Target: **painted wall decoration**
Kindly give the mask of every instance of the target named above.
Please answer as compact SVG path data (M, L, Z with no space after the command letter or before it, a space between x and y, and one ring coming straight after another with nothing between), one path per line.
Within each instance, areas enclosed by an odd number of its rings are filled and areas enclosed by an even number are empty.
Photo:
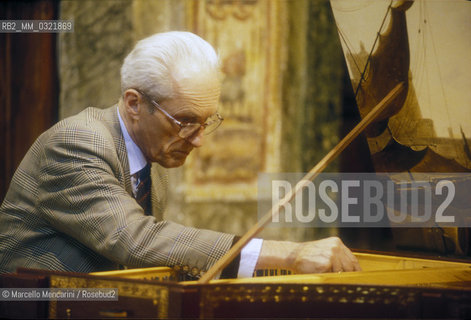
M219 112L225 119L221 127L214 133L205 137L205 147L194 151L188 162L185 176L188 183L187 194L190 200L202 200L206 198L241 199L254 199L256 195L256 181L258 172L277 169L276 147L279 142L279 89L280 45L280 33L276 23L279 16L280 3L268 1L237 1L201 1L192 3L187 19L192 30L210 42L217 50L220 56L222 75L222 86Z

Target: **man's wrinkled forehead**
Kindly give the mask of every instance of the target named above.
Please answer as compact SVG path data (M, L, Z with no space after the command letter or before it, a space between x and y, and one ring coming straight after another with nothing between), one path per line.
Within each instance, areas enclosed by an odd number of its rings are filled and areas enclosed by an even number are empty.
M181 106L184 108L184 105L192 106L199 109L203 112L215 112L219 103L219 99L221 87L221 83L218 76L211 75L202 75L195 77L186 77L177 82L177 92L179 97L185 100L185 104Z

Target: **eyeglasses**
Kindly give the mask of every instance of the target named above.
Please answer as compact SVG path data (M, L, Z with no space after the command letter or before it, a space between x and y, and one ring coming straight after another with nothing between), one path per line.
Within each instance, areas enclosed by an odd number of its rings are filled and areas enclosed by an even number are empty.
M179 127L178 136L183 139L187 139L191 137L201 130L204 130L204 134L207 135L215 131L220 125L224 119L217 113L214 114L207 118L206 122L202 124L200 123L192 123L182 122L176 119L172 116L159 105L155 100L151 98L146 94L138 90L137 91L143 96L152 103L152 105L162 112L165 116Z

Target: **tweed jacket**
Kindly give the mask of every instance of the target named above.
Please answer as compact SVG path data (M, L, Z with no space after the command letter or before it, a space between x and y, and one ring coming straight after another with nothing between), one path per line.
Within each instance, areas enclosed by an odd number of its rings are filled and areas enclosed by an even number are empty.
M89 272L116 269L120 266L135 267L168 266L185 269L190 274L197 276L208 269L231 247L234 235L187 227L161 219L165 203L166 176L161 167L157 171L153 163L152 174L152 197L154 216L146 216L133 197L126 149L117 114L117 106L106 109L88 108L77 115L61 121L39 137L27 153L14 175L8 192L0 209L0 273L14 272L17 267L22 267L81 272Z

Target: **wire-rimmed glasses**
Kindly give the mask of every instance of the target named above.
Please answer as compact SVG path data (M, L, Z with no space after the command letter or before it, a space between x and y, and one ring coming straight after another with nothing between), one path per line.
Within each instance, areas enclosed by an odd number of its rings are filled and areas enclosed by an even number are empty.
M187 139L191 137L201 130L204 130L204 134L207 135L215 131L220 125L224 119L218 112L208 117L203 124L199 123L182 122L176 119L172 116L159 105L156 101L146 94L141 91L136 89L139 93L152 103L152 105L162 112L165 116L179 127L178 135L183 139Z

